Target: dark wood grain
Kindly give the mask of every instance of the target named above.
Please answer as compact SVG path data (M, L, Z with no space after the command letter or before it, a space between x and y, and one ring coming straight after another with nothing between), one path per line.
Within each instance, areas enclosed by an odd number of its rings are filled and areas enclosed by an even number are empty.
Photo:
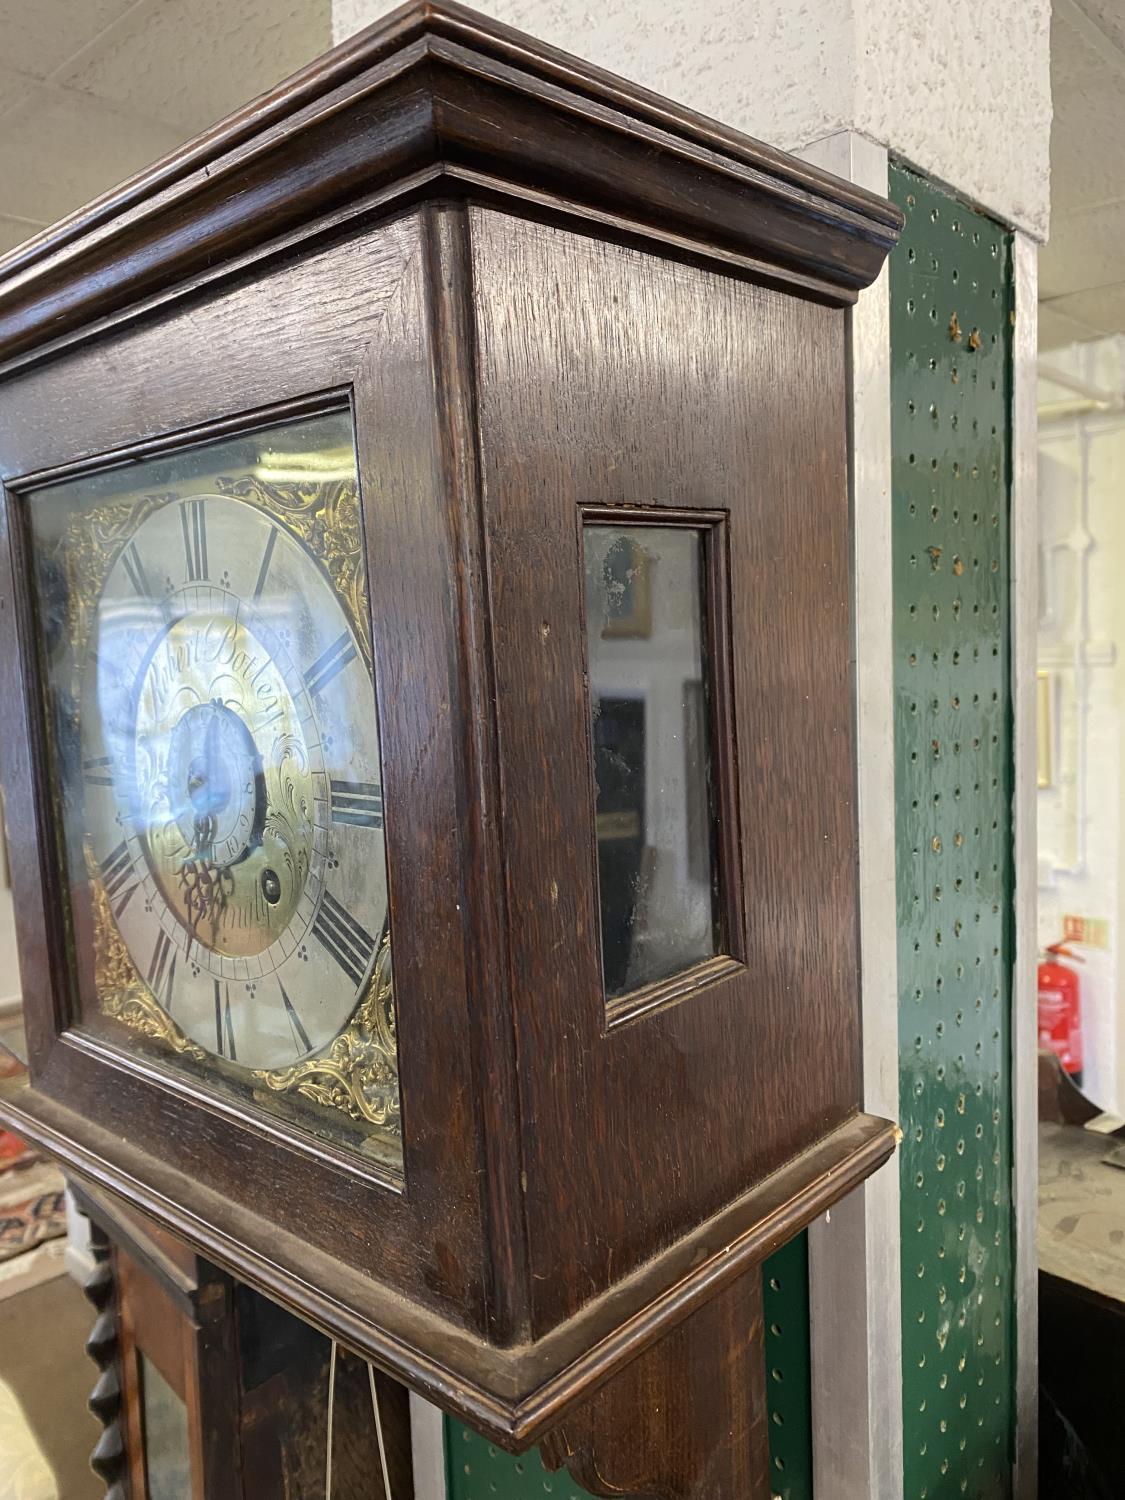
M539 1441L573 1404L592 1393L639 1351L650 1346L748 1268L758 1264L886 1162L896 1146L897 1127L861 1114L585 1307L582 1312L531 1344L508 1349L493 1346L343 1263L128 1145L116 1150L113 1136L52 1102L29 1095L22 1107L0 1093L0 1115L15 1121L26 1138L52 1152L87 1181L110 1186L244 1281L515 1452Z
M466 952L473 967L470 992L478 998L477 1023L466 1032L481 1123L481 1210L489 1248L486 1301L489 1336L501 1344L524 1343L530 1333L526 1293L529 1271L522 1211L520 1138L511 1121L518 1098L516 1047L506 960L507 937L502 875L500 763L494 716L495 688L489 616L487 544L481 507L479 435L475 386L475 323L467 217L461 208L437 207L425 211L423 235L431 295L429 309L436 417L437 490L458 501L448 507L452 562L459 584L449 601L458 611L457 632L467 649L458 662L462 772L458 823L463 832L465 855L463 895Z
M416 216L286 268L251 287L235 287L186 312L123 330L113 342L79 350L63 365L39 368L0 388L0 472L7 482L9 531L22 544L24 512L44 478L110 448L116 457L176 444L269 409L283 415L315 391L355 392L360 488L371 497L367 536L372 552L372 625L378 680L388 838L401 852L389 862L397 986L430 997L399 1016L400 1069L407 1117L440 1077L438 1094L408 1126L405 1147L409 1194L386 1187L361 1157L266 1123L262 1114L86 1033L67 1031L69 946L62 917L68 895L56 849L48 786L25 549L17 545L8 589L0 585L0 627L15 628L14 593L24 622L22 664L9 676L12 710L23 732L3 737L0 771L8 791L12 865L42 873L19 883L14 900L34 1084L157 1155L173 1155L184 1172L358 1267L377 1256L382 1278L474 1327L483 1324L486 1265L479 1224L480 1187L467 970L481 962L481 946L466 939L470 862L448 830L466 828L460 736L475 720L458 706L467 668L447 580L457 575L460 519L439 465L420 220ZM89 949L79 946L79 958L89 996ZM447 523L434 527L434 513L449 495ZM397 915L425 910L425 926ZM173 340L183 353L169 362Z
M203 1274L185 1309L173 1292L120 1247L114 1247L114 1259L131 1488L135 1500L147 1495L143 1360L158 1372L185 1405L193 1500L248 1500L253 1491L244 1487L240 1445L240 1417L231 1284L229 1279Z
M372 625L378 661L405 1123L405 1194L346 1154L61 1024L47 917L62 906L49 809L19 732L4 739L15 867L43 873L16 886L35 1087L23 1103L53 1149L80 1142L71 1160L305 1315L505 1441L520 1446L629 1355L631 1340L658 1336L708 1289L703 1260L669 1300L672 1260L725 1205L738 1205L744 1254L762 1254L778 1222L794 1230L892 1149L891 1129L856 1116L859 1095L841 315L832 309L497 213L450 208L407 219L118 332L0 386L9 527L33 478L111 452L141 452L322 391L352 390L373 577ZM581 648L579 506L655 506L725 518L730 582L709 574L731 683L713 727L730 792L723 846L740 860L744 967L706 969L670 1004L613 1028L602 998L594 914L593 806ZM0 594L9 721L31 731L38 695L25 600L21 633L11 604L24 558L15 547ZM760 1195L773 1173L800 1211L777 1220ZM616 1300L601 1300L646 1261L656 1270ZM808 1151L833 1142L832 1170L813 1169ZM311 1263L343 1309L313 1294Z
M528 1193L534 1331L539 1335L675 1237L847 1119L860 1100L849 552L842 313L486 210L473 210L474 274L479 293L480 400L499 731L505 763L504 837ZM605 1035L593 857L595 833L575 512L579 506L643 506L726 514L732 585L724 652L733 664L733 734L718 750L720 779L736 779L745 880L746 967L716 978L678 1004Z
M542 1445L543 1460L551 1468L566 1466L580 1484L596 1495L654 1497L658 1500L729 1500L733 1497L770 1495L761 1279L755 1267L656 1345L626 1366L592 1398L569 1414Z

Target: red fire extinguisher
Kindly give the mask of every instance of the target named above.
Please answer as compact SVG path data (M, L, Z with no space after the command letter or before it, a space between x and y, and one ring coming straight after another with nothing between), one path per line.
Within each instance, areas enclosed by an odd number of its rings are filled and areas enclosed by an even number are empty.
M1080 976L1072 967L1054 960L1062 956L1082 964L1083 959L1069 950L1063 941L1047 947L1047 953L1055 957L1040 962L1038 969L1038 1039L1040 1047L1049 1049L1057 1055L1064 1070L1077 1084L1081 1083L1083 1061Z

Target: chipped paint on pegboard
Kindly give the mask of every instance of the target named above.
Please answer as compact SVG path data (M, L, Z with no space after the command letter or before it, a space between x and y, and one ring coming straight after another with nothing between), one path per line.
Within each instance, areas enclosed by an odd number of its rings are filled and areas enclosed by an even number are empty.
M896 807L900 1037L904 1481L905 1500L1009 1496L1011 1489L1013 1374L1010 997L1012 869L1008 526L1012 291L1010 234L901 165L890 173L891 195L906 214L906 228L890 264L891 318Z

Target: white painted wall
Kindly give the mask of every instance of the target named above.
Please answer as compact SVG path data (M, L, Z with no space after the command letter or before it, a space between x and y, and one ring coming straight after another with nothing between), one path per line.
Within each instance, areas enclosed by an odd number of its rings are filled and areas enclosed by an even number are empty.
M1042 946L1061 938L1066 914L1106 921L1109 927L1109 947L1080 946L1085 1062L1083 1088L1104 1107L1120 1112L1125 1103L1125 630L1125 413L1081 406L1080 394L1040 378L1040 577L1039 668L1050 673L1052 786L1038 791L1039 859L1039 938ZM1117 337L1051 352L1050 365L1080 384L1105 391L1108 397L1125 393L1125 339ZM1059 410L1069 400L1073 416Z
M868 136L1041 241L1048 227L1050 91L1049 40L1050 0L799 0L714 0L705 7L686 0L603 0L595 7L582 0L480 0L481 8L497 18L775 145L794 151L837 131L852 130ZM385 0L333 0L333 37L341 41L393 7Z

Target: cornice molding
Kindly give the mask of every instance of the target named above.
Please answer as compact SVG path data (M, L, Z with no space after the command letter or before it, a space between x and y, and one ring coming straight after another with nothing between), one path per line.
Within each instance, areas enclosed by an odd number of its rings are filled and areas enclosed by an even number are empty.
M899 210L883 199L458 6L423 2L404 6L157 164L0 258L0 361L7 363L150 304L155 294L189 290L303 238L427 196L477 197L572 221L588 219L625 237L791 287L829 303L847 304L876 276L902 225Z

